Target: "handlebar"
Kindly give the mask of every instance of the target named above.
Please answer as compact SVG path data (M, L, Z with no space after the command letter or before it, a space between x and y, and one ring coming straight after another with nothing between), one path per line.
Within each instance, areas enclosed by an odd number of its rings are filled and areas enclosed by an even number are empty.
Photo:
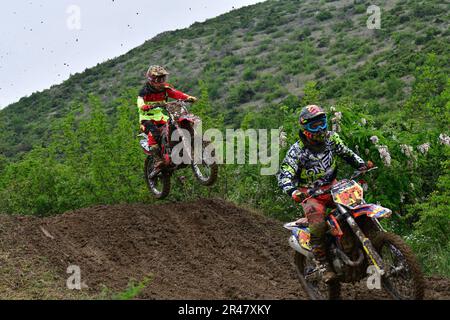
M302 204L306 202L308 200L312 198L318 197L318 196L331 193L331 186L329 189L325 190L319 189L313 190L312 194L310 194L310 196L306 198L302 201ZM349 180L353 180L358 177L371 171L378 169L378 167L373 167L369 169L362 171L356 170L353 174L349 179Z
M302 204L306 202L308 200L312 198L318 197L318 196L331 193L331 187L330 189L324 190L318 189L314 190L312 194L310 194L310 196L306 198L302 201Z
M358 177L362 175L372 171L378 169L378 167L373 167L369 169L368 170L360 171L359 170L355 171L353 175L349 178L349 180L353 180Z
M166 107L168 105L174 104L178 104L180 103L184 105L187 104L191 104L195 103L190 101L184 100L175 100L177 101L165 102L161 102L157 104L159 108L160 107Z

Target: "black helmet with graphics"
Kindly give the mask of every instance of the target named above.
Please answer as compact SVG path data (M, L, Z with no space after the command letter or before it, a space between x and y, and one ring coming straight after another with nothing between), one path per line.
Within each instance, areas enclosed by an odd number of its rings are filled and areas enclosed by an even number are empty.
M307 138L310 143L318 143L323 142L327 128L327 119L325 111L320 107L316 105L308 105L302 109L299 118L299 122L301 126L301 133Z
M299 119L300 125L304 126L307 123L316 118L326 116L326 114L324 110L320 107L316 105L308 105L301 110L300 117Z

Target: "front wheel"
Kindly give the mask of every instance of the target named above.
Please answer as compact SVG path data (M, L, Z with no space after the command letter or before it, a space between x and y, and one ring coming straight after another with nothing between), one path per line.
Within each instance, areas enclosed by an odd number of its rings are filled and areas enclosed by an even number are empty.
M215 150L212 151L210 162L203 159L203 151L202 154L202 162L198 163L192 162L192 169L195 177L202 185L207 186L212 186L216 182L218 175L218 166L213 157L215 157ZM209 142L204 142L202 151L212 146Z
M216 182L218 174L218 168L217 164L213 164L209 165L205 164L192 164L192 169L196 178L202 185L207 186L211 186Z
M424 296L424 278L419 265L414 254L407 244L396 234L386 232L382 232L378 234L373 242L376 249L382 258L385 265L385 275L382 276L381 282L383 287L394 299L403 300L422 300Z
M144 168L144 175L146 183L151 193L158 199L163 199L169 195L170 189L170 174L163 169L159 174L152 178L150 178L150 175L153 170L153 158L150 156L148 156L145 161Z
M327 284L323 281L321 276L315 276L312 272L316 267L314 262L310 259L304 256L298 252L295 252L294 259L297 271L298 278L301 285L304 290L308 296L312 300L335 300L340 299L341 286L339 281L335 281L331 283Z

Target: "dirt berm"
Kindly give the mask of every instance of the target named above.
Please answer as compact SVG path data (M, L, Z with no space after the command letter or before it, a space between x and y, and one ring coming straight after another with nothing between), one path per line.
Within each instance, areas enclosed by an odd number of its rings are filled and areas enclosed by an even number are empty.
M306 299L296 278L291 249L286 242L290 232L283 229L281 222L270 219L258 213L244 209L219 199L204 199L192 202L154 205L130 205L98 206L79 210L48 218L0 216L0 298L36 298L40 299L81 298L101 298L109 293L122 292L132 280L141 281L146 277L152 278L137 298L153 299ZM450 280L438 278L427 278L427 298L435 299L450 298ZM363 283L345 287L344 298L353 299L382 299L388 297L376 290L369 291ZM66 285L67 269L71 265L80 266L83 287L81 291L68 290Z

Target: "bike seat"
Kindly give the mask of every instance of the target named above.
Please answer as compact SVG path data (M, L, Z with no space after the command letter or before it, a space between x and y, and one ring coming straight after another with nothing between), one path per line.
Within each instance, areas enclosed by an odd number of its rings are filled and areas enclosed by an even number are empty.
M284 226L287 228L303 227L307 227L309 225L308 221L306 217L304 217L289 223L286 223Z
M309 225L309 223L306 217L303 217L299 219L292 223L295 223L295 225L302 227L304 226L305 227Z

